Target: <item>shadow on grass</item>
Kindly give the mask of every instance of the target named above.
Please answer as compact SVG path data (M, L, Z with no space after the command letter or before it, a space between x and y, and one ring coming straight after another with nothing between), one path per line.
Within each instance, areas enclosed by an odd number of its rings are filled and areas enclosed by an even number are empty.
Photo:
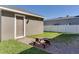
M79 34L62 34L56 37L51 39L53 42L63 42L67 44L70 43L76 39L76 37L79 37Z
M19 53L20 54L49 54L46 52L41 50L34 47L33 47L29 49L27 49Z

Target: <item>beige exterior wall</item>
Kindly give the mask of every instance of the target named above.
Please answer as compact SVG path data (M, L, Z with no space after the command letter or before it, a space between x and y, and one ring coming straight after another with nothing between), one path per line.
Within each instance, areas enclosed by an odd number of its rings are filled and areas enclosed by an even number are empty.
M0 10L0 42L1 40L1 8Z
M43 21L41 20L37 20L39 19L35 20L29 19L29 20L28 24L26 23L26 36L38 34L43 33ZM28 19L26 19L26 22L27 22Z
M4 40L13 39L14 37L14 14L11 12L6 11L2 11L1 22L1 39Z

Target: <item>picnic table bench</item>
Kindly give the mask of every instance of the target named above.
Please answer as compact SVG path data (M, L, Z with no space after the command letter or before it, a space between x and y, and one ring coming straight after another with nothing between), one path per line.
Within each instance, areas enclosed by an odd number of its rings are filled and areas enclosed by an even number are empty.
M40 38L42 39L38 38L35 38L35 42L34 40L33 45L40 45L44 48L47 48L45 47L51 45L49 40L46 38Z

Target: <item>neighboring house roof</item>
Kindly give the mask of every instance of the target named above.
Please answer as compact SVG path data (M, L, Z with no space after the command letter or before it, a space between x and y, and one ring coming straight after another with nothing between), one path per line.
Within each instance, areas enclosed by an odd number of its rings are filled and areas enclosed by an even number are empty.
M15 6L9 5L0 5L0 9L6 10L19 13L27 15L29 15L37 17L44 18L44 17L31 12L27 11L23 9L17 8Z
M79 18L79 16L71 16L67 17L60 17L53 19L48 19L44 21L51 21L62 20L70 19L75 18Z

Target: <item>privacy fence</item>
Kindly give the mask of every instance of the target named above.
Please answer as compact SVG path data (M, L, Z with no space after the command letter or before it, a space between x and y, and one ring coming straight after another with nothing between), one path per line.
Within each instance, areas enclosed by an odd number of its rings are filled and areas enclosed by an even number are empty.
M50 31L59 32L72 33L78 33L79 35L79 25L47 25L45 26L44 27L44 31Z

